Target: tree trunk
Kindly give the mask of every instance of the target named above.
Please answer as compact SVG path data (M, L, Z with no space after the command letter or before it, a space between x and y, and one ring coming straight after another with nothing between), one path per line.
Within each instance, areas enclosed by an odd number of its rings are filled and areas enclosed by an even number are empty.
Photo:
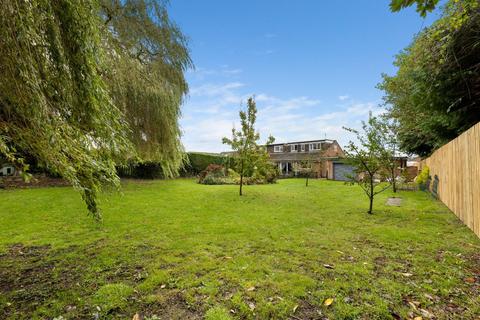
M242 196L242 192L243 180L243 174L241 174L240 177L240 184L239 191L239 195Z
M240 181L239 194L241 197L242 195L243 180L244 168L244 161L242 158L241 163Z
M397 190L396 187L395 171L395 170L394 166L392 169L392 185L393 191L395 194Z
M306 187L308 187L309 177L307 174L306 181Z
M374 190L373 177L371 177L370 184L370 191L369 198L370 202L369 205L369 209L368 214L372 214L373 212L373 206L374 194Z

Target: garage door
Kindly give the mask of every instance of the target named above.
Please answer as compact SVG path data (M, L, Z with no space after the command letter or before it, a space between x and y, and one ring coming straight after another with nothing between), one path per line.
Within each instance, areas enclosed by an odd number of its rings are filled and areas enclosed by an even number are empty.
M353 171L353 167L349 165L341 163L334 163L333 166L334 180L344 181L348 181L349 180L348 175L351 175Z

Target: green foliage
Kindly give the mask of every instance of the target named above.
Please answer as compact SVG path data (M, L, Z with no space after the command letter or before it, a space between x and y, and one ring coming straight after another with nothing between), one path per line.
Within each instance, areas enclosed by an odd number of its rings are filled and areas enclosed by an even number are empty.
M242 195L243 177L257 175L257 177L263 175L268 176L270 181L273 166L269 165L269 156L265 146L262 146L257 143L260 137L255 128L257 108L253 97L250 97L247 102L247 111L239 111L241 130L232 129L232 138L228 138L224 137L222 140L223 143L229 145L234 152L235 161L234 162L235 171L239 173L240 177L239 190L239 194ZM266 146L274 142L274 139L271 135L267 140Z
M211 308L206 312L205 316L205 320L231 320L232 318L229 313L228 310L223 307L219 306Z
M439 0L391 0L390 7L393 12L396 12L401 10L404 8L409 7L415 4L416 4L416 10L422 17L426 17L427 12L430 12L435 9L436 5L438 4Z
M134 289L126 284L118 283L116 284L107 284L99 288L93 297L94 303L100 306L101 310L106 313L113 309L119 308L121 309L125 307L128 303L127 299L134 293Z
M188 86L183 73L192 66L186 38L178 27L169 18L166 6L168 1L160 0L99 0L101 5L101 13L104 23L105 50L108 54L108 67L104 77L114 102L123 112L130 128L129 137L142 160L158 162L165 177L171 177L177 174L184 160L184 151L180 139L181 133L178 122L180 107L184 96L188 91Z
M124 164L126 159L158 162L164 176L174 176L185 159L178 124L181 102L188 89L183 73L191 64L185 37L169 19L163 1L147 0L118 1L114 0L62 0L56 1L42 0L24 1L1 1L0 35L0 154L25 172L29 166L27 158L34 159L35 164L48 169L50 173L60 175L81 191L88 209L96 218L100 218L96 198L103 185L120 185L115 166Z
M401 146L405 151L423 156L427 156L442 145L453 139L480 120L480 50L480 8L478 0L450 0L444 8L442 17L429 27L424 30L414 39L413 43L398 55L394 64L399 69L394 76L383 75L383 81L378 87L386 92L384 98L390 116L398 121L398 134Z
M0 67L2 74L0 81L0 152L12 162L24 168L25 164L21 154L26 152L42 163L47 164L52 172L60 174L80 190L89 210L95 217L100 218L95 196L104 183L118 185L114 161L125 155L132 154L133 150L128 139L128 127L124 121L122 111L112 104L102 76L105 58L101 45L102 35L96 2L87 0L80 3L64 0L56 1L36 0L32 1L2 1L0 7L1 12L0 19Z
M182 176L195 176L205 170L209 166L207 165L213 164L222 165L228 168L231 164L231 157L215 154L190 152L187 155L187 160L181 172Z
M199 183L208 185L231 184L233 183L233 180L228 178L227 176L225 167L221 165L214 164L210 164L204 171L202 171L199 177Z
M129 161L127 164L117 167L117 172L119 176L123 178L146 179L154 179L165 178L165 175L163 171L163 165L159 162L149 161L139 162Z
M349 128L343 128L356 135L357 143L350 141L345 150L346 162L354 167L354 174L349 177L352 183L358 184L363 190L369 199L370 203L368 213L372 215L374 197L378 194L386 190L389 186L382 183L388 173L385 165L389 160L391 156L387 146L387 142L384 124L370 113L368 123L362 122L362 132Z
M418 185L424 186L427 182L430 176L429 171L429 167L425 165L417 177L415 181Z

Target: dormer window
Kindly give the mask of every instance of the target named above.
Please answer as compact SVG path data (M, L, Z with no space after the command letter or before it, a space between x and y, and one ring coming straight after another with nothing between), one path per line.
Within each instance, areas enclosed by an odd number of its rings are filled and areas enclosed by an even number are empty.
M274 152L283 152L283 146L281 145L278 145L274 146Z

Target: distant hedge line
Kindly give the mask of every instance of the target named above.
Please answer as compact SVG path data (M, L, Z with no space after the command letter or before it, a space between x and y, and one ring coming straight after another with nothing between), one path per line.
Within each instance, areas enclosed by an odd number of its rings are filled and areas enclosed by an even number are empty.
M217 164L222 165L228 168L230 167L233 160L231 157L215 154L199 153L189 152L187 155L187 161L184 166L179 172L180 176L185 177L196 176L201 172L206 169L209 164ZM117 169L118 175L123 178L146 179L160 179L164 177L160 164L157 162L144 162L140 163L132 163L127 166L119 167Z
M228 168L230 167L233 160L231 157L225 156L218 154L196 153L191 152L187 153L188 161L184 167L181 171L181 176L195 176L199 174L206 169L209 164L215 164L222 165Z

